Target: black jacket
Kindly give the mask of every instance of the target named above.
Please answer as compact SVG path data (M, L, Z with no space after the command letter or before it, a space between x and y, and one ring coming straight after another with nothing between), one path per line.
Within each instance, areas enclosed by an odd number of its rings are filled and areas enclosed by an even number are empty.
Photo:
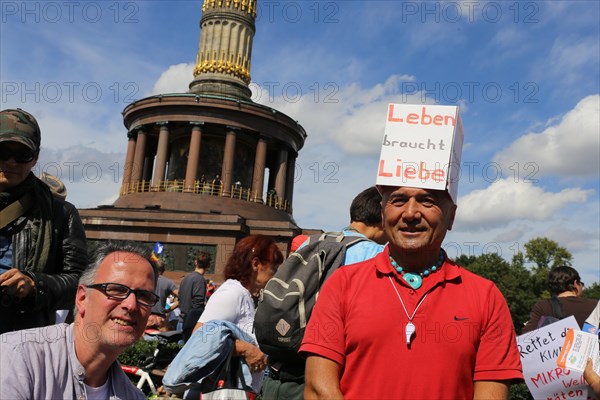
M55 323L56 310L73 308L78 281L81 274L87 266L88 256L84 228L77 210L73 205L63 200L52 198L52 239L48 261L44 267L36 269L42 272L23 271L35 281L35 294L19 301L4 298L0 310L0 333L4 332L48 325ZM28 254L32 251L31 244L32 221L28 218L27 213L17 219L13 224L14 233L12 237L13 249L13 265L20 269L25 265Z

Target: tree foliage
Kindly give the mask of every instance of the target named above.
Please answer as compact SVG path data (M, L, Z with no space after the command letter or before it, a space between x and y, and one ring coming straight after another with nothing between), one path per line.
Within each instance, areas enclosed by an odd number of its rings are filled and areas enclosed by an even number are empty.
M583 290L583 297L595 299L600 299L600 283L598 282L594 282L594 283L590 285Z
M566 248L559 246L556 242L544 237L537 237L527 242L524 246L526 251L525 253L527 261L533 262L536 269L547 269L558 266L563 265L571 266L573 256Z
M509 263L497 254L493 253L476 256L470 255L460 255L454 260L460 265L494 282L503 294L508 304L517 334L520 334L523 325L528 320L531 309L537 300L550 297L547 280L549 271L554 267L561 265L571 265L572 255L568 250L548 238L538 237L529 241L524 245L525 253L517 252ZM584 297L600 299L600 283L596 282L584 290ZM534 263L533 268L527 269L526 262Z
M510 311L517 335L519 335L525 322L529 319L529 315L533 306L538 299L550 297L547 280L549 271L554 267L561 265L571 266L572 256L568 250L548 238L540 237L528 241L524 246L526 253L518 252L509 263L497 254L493 253L476 256L470 255L460 255L454 259L460 265L483 277L493 281L505 297ZM531 400L532 398L525 383L514 385L510 389L510 398L517 400ZM600 299L600 282L588 283L583 293L584 298ZM526 263L533 263L532 268L528 269Z
M480 255L466 267L473 272L494 282L504 296L508 304L513 320L514 325L518 333L523 325L528 319L531 308L537 299L532 290L532 280L529 272L522 263L518 262L509 263L495 253Z

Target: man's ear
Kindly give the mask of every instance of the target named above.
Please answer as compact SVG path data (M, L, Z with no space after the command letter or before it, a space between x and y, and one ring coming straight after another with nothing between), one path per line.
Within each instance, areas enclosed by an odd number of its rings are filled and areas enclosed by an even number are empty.
M87 288L82 285L79 285L77 289L76 295L75 298L75 305L77 308L77 312L83 317L85 313L85 307L87 296L86 288L87 290Z
M450 211L450 214L448 226L448 230L449 232L452 228L456 213L457 207L457 205L453 204L452 203L452 207Z
M38 163L39 155L39 150L38 152L35 157L34 156L33 162L31 166L31 170L33 170L37 164Z

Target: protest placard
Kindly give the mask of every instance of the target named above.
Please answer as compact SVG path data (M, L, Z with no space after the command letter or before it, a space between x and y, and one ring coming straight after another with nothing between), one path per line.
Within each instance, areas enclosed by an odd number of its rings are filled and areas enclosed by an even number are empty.
M452 199L456 204L458 182L460 175L460 163L464 133L458 107L454 106L394 104L389 104L385 130L383 139L376 184L386 186L406 186L430 189L443 190L447 189Z
M595 372L600 374L600 356L599 351L598 336L594 334L573 329L568 329L561 352L557 361L557 365L563 368L579 371L584 371L588 359L591 358L593 361L593 368Z
M517 343L523 367L523 371L526 384L534 399L556 400L577 399L587 400L588 387L580 372L558 367L557 361L565 339L568 329L580 329L574 317L569 317L517 337Z

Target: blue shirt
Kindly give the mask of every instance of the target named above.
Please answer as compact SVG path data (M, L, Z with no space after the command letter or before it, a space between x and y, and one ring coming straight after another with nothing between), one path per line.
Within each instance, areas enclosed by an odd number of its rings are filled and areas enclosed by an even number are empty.
M344 265L347 265L361 262L374 257L386 247L370 240L365 240L348 247L345 256ZM342 232L345 236L349 236L366 237L366 236L354 230L345 227Z
M364 240L350 246L347 248L344 261L342 265L347 265L361 262L374 257L384 250L385 246L370 240ZM343 236L353 236L366 238L366 236L350 227L347 227L342 230ZM301 245L299 246L298 250L306 245L306 241Z
M0 234L0 274L1 274L12 268L12 235L9 233L5 233L3 230Z

